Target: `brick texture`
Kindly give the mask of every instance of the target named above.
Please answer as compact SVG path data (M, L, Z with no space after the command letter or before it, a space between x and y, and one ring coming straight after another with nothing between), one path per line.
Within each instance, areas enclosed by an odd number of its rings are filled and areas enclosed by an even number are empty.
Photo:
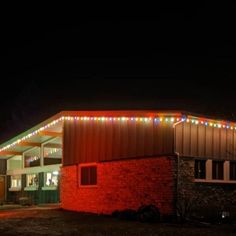
M89 187L79 186L79 169L77 165L62 167L61 180L61 196L62 208L68 210L107 214L111 214L114 210L135 209L144 204L153 204L157 206L163 215L168 215L173 214L174 208L174 188L173 161L172 157L157 157L153 158L147 158L131 160L127 160L107 162L101 162L97 164L97 187Z

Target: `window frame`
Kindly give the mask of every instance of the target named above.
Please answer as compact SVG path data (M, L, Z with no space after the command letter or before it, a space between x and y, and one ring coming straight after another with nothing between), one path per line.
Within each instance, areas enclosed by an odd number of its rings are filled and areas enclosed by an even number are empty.
M95 186L95 189L98 185L98 167L97 163L82 163L84 164L79 164L78 173L78 186L84 188L94 188ZM84 168L85 167L96 167L96 184L88 184L86 185L82 184L82 180L81 176L82 172L82 168Z
M195 160L194 158L194 179L201 180L206 180L207 173L207 169L206 164L207 160L205 159L196 158ZM205 170L204 173L204 178L196 178L195 174L196 172L196 167L195 169L196 163L196 161L200 162L203 161L204 163Z

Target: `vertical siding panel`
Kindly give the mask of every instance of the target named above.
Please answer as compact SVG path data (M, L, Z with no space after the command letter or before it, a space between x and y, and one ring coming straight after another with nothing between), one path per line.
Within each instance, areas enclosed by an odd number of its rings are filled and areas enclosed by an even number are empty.
M151 121L146 122L148 123L144 123L144 154L145 156L149 156L153 155L153 122Z
M206 128L206 157L212 157L213 153L212 151L213 145L212 146L213 142L213 128L209 126L207 127Z
M92 148L93 146L92 153L92 159L90 160L96 161L94 160L99 160L99 138L100 140L99 133L99 121L96 120L96 122L94 119L93 124L93 135L92 142L93 140Z
M220 150L219 148L220 144L219 140L220 142L220 133L218 128L213 128L213 142L214 140L213 145L213 149L214 151L213 156L216 158L220 158Z
M112 150L113 148L113 158L119 158L120 156L120 122L116 121L114 121L113 137L113 143L112 148L113 146Z
M121 120L120 123L120 156L122 157L126 157L128 152L128 125L126 120Z
M220 139L220 155L222 159L227 159L226 148L226 130L222 128L221 130L220 128L220 134L221 132Z
M190 124L188 123L184 123L183 130L183 152L184 156L189 156L190 154L190 144L191 146L190 137L191 137L190 134Z
M155 125L153 127L154 131L154 154L156 155L160 154L162 149L163 143L163 141L161 137L162 135L162 128L161 130L162 123L157 122L153 124Z
M68 146L67 151L67 156L69 161L69 165L71 163L73 163L73 155L72 157L73 146L74 144L73 143L71 131L71 125L70 121L67 121L67 145Z
M143 122L137 122L137 137L136 135L137 141L136 145L137 151L137 156L144 156L144 126Z
M136 131L136 123L135 121L131 121L129 122L128 131L128 145L129 143L128 150L128 156L133 157L137 156L136 155L136 134L137 136Z
M198 125L196 125L192 124L191 127L191 132L190 136L191 144L191 150L190 148L191 154L190 152L191 156L197 156L198 139L198 133L197 128L198 130Z
M205 151L206 135L205 126L203 125L199 125L198 130L198 156L203 157L205 156Z
M106 142L105 127L106 129L105 124L108 121L99 121L100 132L98 133L100 133L99 137L100 135L100 139L99 144L100 142L99 149L99 159L98 159L99 161L104 160L105 160L106 154L106 149L105 151L106 146ZM96 161L95 159L94 161Z
M236 150L235 151L236 147L236 138L235 134L236 136L235 131L232 131L233 135L233 145L232 150L233 148L232 153L232 158L230 159L235 160L235 156Z
M114 126L112 121L110 121L106 123L106 160L111 160L112 158L112 153L113 137L113 126Z
M72 135L71 136L71 151L73 163L78 163L79 161L78 154L78 150L77 146L78 142L78 138L77 135L78 137L77 126L77 122L75 119L72 124L71 122L72 127L71 128Z
M175 126L175 128L176 132L175 130L175 143L176 147L175 148L177 152L181 155L183 155L183 123L181 123Z
M93 136L93 121L88 121L90 122L86 122L86 131L87 129L86 138L86 156L87 160L93 160L92 150Z
M232 145L232 131L228 129L226 131L226 136L227 142L226 151L228 159L231 159L232 157L231 153Z
M85 154L86 156L86 121L81 121L80 124L80 129L81 137L80 135L81 139L80 138L81 146L81 153L80 151L81 162L89 162L89 160L87 160Z

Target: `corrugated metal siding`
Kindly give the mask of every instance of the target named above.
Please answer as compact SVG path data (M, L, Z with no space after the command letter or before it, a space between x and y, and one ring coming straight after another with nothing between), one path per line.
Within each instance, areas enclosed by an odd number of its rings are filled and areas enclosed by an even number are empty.
M145 122L123 121L91 121L71 120L66 122L65 120L63 142L64 147L63 162L64 165L69 165L77 163L95 162L100 161L117 159L135 157L140 157L173 153L173 137L174 131L172 123L155 123L152 121Z
M233 130L221 128L216 128L208 126L191 124L192 123L181 123L176 126L176 141L175 139L176 151L178 152L183 156L202 157L220 159L236 160L236 148L235 131Z

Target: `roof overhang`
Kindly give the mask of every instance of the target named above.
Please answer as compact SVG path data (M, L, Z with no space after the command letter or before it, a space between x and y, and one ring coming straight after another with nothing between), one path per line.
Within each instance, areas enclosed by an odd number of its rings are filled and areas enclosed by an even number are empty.
M119 119L123 120L128 119L139 121L149 121L153 119L155 120L159 119L168 122L176 122L183 121L190 122L195 124L199 124L208 125L218 128L225 128L236 129L235 123L219 120L215 120L185 113L178 111L169 111L147 110L108 110L104 111L63 111L57 114L35 126L28 130L20 134L6 142L0 145L0 158L6 159L10 158L14 156L21 155L25 152L35 147L39 147L43 144L48 142L58 137L62 137L64 120L71 120L76 119L87 120L97 119L102 121L107 120L112 120Z

